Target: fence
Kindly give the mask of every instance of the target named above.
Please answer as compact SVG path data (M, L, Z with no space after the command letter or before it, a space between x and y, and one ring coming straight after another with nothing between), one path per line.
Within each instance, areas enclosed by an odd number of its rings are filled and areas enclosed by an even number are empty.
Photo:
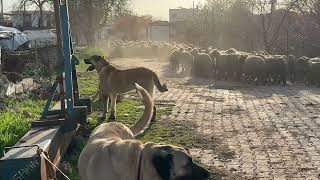
M21 73L24 69L25 65L29 63L39 64L40 63L44 65L48 70L49 74L53 72L57 66L58 62L58 51L57 46L50 46L52 47L47 47L34 49L23 51L7 51L2 53L2 59L1 57L2 63L2 67L3 71L14 72L16 72Z
M49 72L53 72L56 67L57 67L58 63L58 51L57 46L50 46L52 47L39 48L35 49L35 53L36 57L35 57L37 62L40 63L44 64L49 70Z

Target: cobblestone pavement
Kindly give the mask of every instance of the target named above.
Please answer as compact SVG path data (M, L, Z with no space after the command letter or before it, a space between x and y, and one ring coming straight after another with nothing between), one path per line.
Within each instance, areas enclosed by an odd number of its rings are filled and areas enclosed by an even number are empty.
M320 89L296 85L287 87L277 86L254 86L237 83L209 81L184 77L179 78L171 76L167 71L168 67L166 61L135 59L119 59L113 62L124 67L130 65L147 67L159 73L162 82L167 82L170 89L169 93L157 93L156 100L175 102L176 105L170 118L174 120L182 120L186 123L196 123L198 133L204 137L208 137L208 144L213 137L219 138L227 149L225 156L230 158L219 158L218 149L195 148L191 149L191 155L199 157L204 164L230 172L240 174L242 178L257 179L320 179Z

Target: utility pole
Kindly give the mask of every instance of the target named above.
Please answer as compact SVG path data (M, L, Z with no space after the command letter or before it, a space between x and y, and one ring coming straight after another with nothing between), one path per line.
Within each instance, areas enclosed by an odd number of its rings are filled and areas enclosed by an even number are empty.
M23 27L26 27L26 2L24 2L23 5L23 13L22 11L23 15Z
M271 13L272 13L276 10L277 0L270 0L271 8Z
M193 1L193 18L194 20L195 12L195 1Z
M1 22L4 21L4 13L3 15L4 11L3 4L3 0L0 0L1 6L1 15L0 20Z

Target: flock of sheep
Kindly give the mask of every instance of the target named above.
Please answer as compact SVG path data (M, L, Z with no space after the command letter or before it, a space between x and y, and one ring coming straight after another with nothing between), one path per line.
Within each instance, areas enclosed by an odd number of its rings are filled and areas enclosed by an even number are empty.
M320 58L309 58L304 56L297 59L294 55L285 56L287 55L271 55L264 51L254 52L250 53L238 51L232 48L225 51L220 51L216 49L211 50L207 49L202 50L197 48L187 47L186 48L180 47L172 53L170 58L171 66L174 71L178 71L180 68L183 71L190 69L193 76L200 77L212 77L217 79L232 80L239 80L263 84L281 84L286 85L289 79L291 82L302 81L308 84L320 84Z
M163 57L161 58L167 57L174 48L171 44L163 42L142 41L112 41L111 44L112 49L113 49L110 54L111 58L128 57L140 57L144 58L157 57Z
M114 48L113 52L111 54L112 57L160 57L158 56L169 58L171 70L177 73L191 73L192 77L213 78L221 80L231 80L244 81L249 83L262 84L279 84L286 85L288 81L295 82L303 82L309 85L313 84L320 85L320 57L315 58L311 58L303 56L298 58L293 55L271 55L264 51L244 52L232 48L225 51L209 48L201 49L191 45L172 43L145 41L133 41L129 42L115 41L112 44Z

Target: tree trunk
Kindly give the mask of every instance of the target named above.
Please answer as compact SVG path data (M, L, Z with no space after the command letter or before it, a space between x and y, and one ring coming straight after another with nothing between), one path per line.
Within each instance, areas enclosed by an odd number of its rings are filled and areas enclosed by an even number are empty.
M89 46L94 46L95 38L95 28L96 28L94 20L94 11L93 4L92 0L88 0L88 15L89 23L87 27L87 32L88 32L86 36L86 39Z
M43 5L42 3L39 7L39 15L38 24L38 28L42 28L44 24L43 23Z

